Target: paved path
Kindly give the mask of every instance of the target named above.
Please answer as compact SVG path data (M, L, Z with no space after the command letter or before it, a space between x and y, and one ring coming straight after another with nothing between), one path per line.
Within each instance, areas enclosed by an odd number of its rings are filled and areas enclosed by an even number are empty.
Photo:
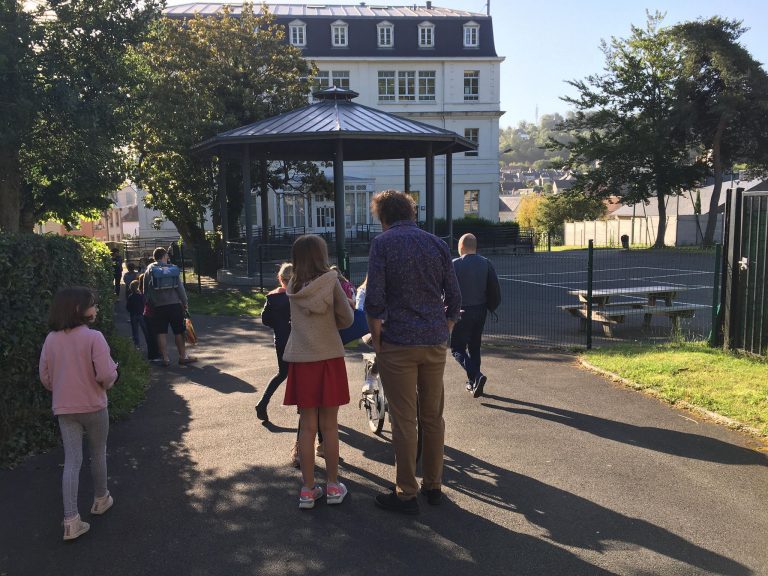
M612 384L577 367L573 355L508 349L487 355L484 366L489 378L485 397L473 402L463 389L462 373L451 359L447 369L445 505L432 508L422 502L422 515L412 519L376 510L372 497L390 486L393 474L387 424L383 439L370 434L355 402L361 373L360 355L349 353L347 360L353 403L341 411L342 473L351 495L339 508L321 504L311 512L297 510L298 471L286 466L297 419L294 409L280 406L281 391L269 409L273 424L266 427L256 420L253 407L275 365L270 334L255 320L199 317L199 364L192 367L154 368L147 400L130 418L112 427L109 442L110 486L117 504L106 516L93 518L91 532L72 544L59 541L61 449L31 459L13 471L0 471L0 575L362 575L623 575L768 574L768 458L748 448L750 439ZM88 520L90 478L83 473L80 506Z

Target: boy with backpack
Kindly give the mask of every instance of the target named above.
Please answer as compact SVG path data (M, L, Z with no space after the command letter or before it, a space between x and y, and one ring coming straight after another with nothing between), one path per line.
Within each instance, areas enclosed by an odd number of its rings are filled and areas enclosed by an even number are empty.
M171 363L167 351L166 336L169 324L172 330L179 356L178 363L183 365L195 362L197 359L188 355L185 346L185 312L188 303L185 290L180 278L180 271L178 267L168 263L168 254L165 248L159 247L154 250L153 255L155 262L149 265L143 279L143 292L153 311L152 319L153 331L157 336L158 347L164 367Z

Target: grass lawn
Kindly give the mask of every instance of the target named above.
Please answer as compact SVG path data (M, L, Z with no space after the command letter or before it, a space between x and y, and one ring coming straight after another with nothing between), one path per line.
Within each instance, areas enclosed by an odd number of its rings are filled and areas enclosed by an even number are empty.
M193 290L187 290L190 314L220 315L231 316L260 316L265 302L265 295L255 291L243 291L235 289L228 290L205 290L200 294Z
M730 354L718 349L708 348L705 343L688 342L684 343L670 343L658 346L627 345L588 351L583 356L590 364L613 373L634 383L637 389L651 390L659 397L671 403L683 401L730 418L755 429L764 435L768 435L768 361Z

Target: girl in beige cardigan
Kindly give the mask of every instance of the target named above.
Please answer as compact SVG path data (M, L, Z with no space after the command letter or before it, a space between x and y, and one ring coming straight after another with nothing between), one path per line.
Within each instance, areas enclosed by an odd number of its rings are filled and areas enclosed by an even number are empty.
M353 311L334 271L329 269L326 243L321 237L314 235L299 236L293 245L292 254L294 273L287 289L291 310L291 332L283 357L289 364L288 379L284 404L298 406L300 414L299 452L303 483L298 506L303 509L313 508L316 500L323 496L323 489L314 482L314 440L319 426L323 436L327 477L326 498L328 504L341 504L348 491L338 480L339 447L337 418L339 406L349 403L348 383L344 358L344 348L337 330L351 326L354 318Z

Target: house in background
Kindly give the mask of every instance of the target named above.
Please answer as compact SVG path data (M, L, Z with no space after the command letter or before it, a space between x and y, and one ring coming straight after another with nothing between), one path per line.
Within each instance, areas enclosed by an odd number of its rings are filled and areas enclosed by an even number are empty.
M499 160L500 65L503 60L495 51L491 17L485 14L438 7L427 1L425 6L392 6L297 4L268 4L277 24L285 27L287 42L301 49L305 58L314 62L320 71L314 81L317 89L333 85L358 92L357 103L451 130L478 144L479 150L453 155L452 203L455 217L474 215L494 221L499 217ZM387 188L403 188L403 162L399 160L345 162L345 220L347 228L371 222L368 206L373 193ZM333 231L336 217L333 198L306 198L301 195L287 193L270 196L269 220L276 227L304 226L316 232ZM163 13L169 18L184 19L198 15L213 17L222 11L223 4L199 2L167 7ZM413 160L410 164L411 189L419 208L419 219L425 218L425 162ZM445 217L445 157L435 157L435 217ZM256 210L255 222L261 222L260 203L254 202ZM239 14L241 5L231 4L233 15Z

